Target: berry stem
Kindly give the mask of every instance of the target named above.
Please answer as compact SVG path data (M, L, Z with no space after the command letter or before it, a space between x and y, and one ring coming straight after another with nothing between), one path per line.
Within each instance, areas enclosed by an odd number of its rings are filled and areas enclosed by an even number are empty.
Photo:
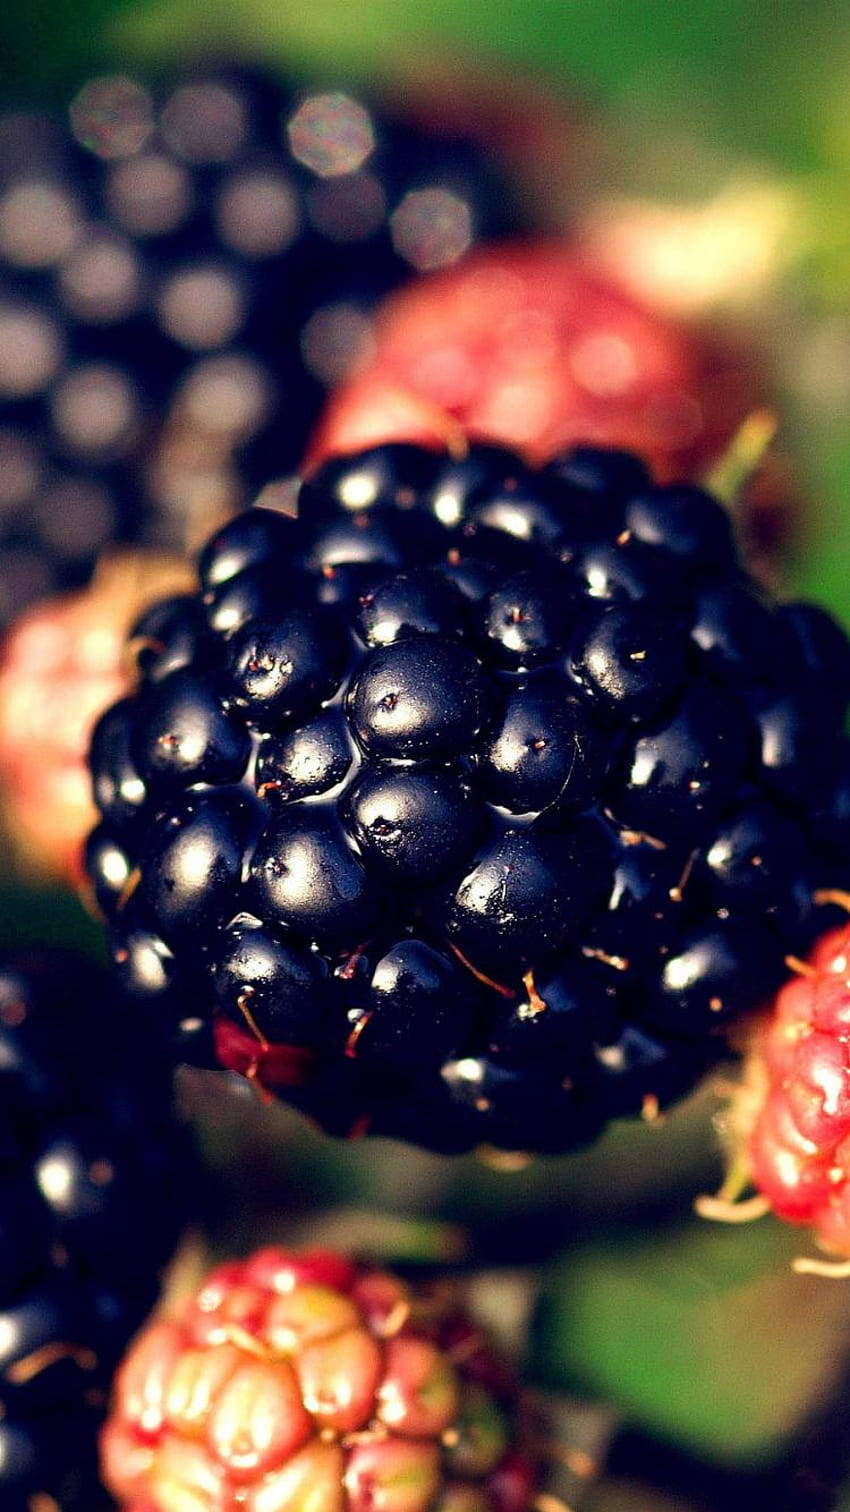
M817 974L816 970L806 962L793 955L786 955L784 958L784 963L789 970L799 976L810 978L815 978Z
M696 1198L694 1204L694 1212L703 1219L730 1224L742 1224L757 1220L770 1212L770 1205L765 1197L758 1195L742 1200L725 1198L719 1195L715 1196L705 1194Z
M842 889L827 888L818 890L813 893L813 899L816 905L820 906L833 904L841 908L850 914L850 892Z
M704 479L705 486L725 503L733 514L742 494L743 488L758 468L776 435L779 423L776 413L765 406L753 411L741 424L733 436L725 452L713 465Z
M795 1274L810 1275L832 1279L843 1279L850 1278L850 1261L832 1261L820 1260L814 1257L801 1256L793 1259L791 1267Z
M756 1194L747 1199L742 1196L751 1185L751 1176L747 1162L742 1156L738 1156L731 1165L716 1195L702 1194L694 1200L694 1210L697 1215L707 1220L732 1224L748 1223L766 1215L770 1210L770 1204L762 1194Z

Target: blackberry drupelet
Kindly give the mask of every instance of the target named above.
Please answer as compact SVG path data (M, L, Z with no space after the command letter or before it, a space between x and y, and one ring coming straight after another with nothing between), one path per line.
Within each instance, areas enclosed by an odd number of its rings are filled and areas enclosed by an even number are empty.
M216 1509L237 1505L251 1509L308 1507L322 1512L530 1512L539 1470L520 1414L516 1379L466 1310L460 1284L411 1285L389 1272L366 1269L335 1252L267 1250L218 1266L168 1320L155 1322L136 1340L116 1378L115 1401L101 1442L104 1479L121 1506L159 1512L194 1503Z
M88 1510L100 1504L96 1471L96 1434L112 1372L128 1340L155 1301L161 1272L186 1218L189 1151L170 1106L170 1084L161 1054L116 1012L114 987L80 960L58 955L0 959L0 1159L3 1183L0 1228L0 1503L11 1512L29 1512L36 1504Z
M83 87L70 106L70 127L21 112L0 116L0 624L51 587L80 583L103 545L118 538L184 546L249 499L256 485L295 466L328 387L368 352L373 308L383 294L422 268L452 265L479 238L519 228L509 186L470 133L431 134L338 92L297 95L258 73L223 68L185 78L157 95L129 77L96 78Z
M125 988L180 1041L180 1053L203 1061L213 1040L219 1063L257 1078L338 1134L367 1129L453 1152L484 1143L514 1149L567 1150L594 1138L610 1117L652 1111L683 1093L728 1049L727 1030L776 990L787 954L803 951L825 923L813 890L843 885L850 863L834 842L846 830L848 645L837 625L810 606L775 606L741 568L723 508L697 488L655 486L637 458L582 447L534 472L502 449L473 447L462 461L402 444L329 462L301 486L297 517L258 508L237 518L208 543L200 559L201 595L157 608L142 626L138 692L103 718L92 746L93 785L103 818L90 844L91 872L112 930L113 954Z

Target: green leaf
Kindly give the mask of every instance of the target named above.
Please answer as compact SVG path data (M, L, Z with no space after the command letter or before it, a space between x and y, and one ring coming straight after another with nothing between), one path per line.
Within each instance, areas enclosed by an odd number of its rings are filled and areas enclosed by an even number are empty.
M579 1248L560 1263L546 1281L534 1331L534 1369L545 1385L596 1395L620 1409L626 1420L684 1449L743 1469L771 1460L838 1379L850 1318L850 1288L840 1283L792 1274L790 1260L808 1246L805 1234L767 1218L744 1229L695 1222L659 1232L631 1233Z

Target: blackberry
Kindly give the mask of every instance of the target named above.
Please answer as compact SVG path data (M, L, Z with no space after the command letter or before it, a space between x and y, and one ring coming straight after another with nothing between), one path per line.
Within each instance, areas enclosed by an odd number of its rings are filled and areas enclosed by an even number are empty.
M116 1011L113 986L83 962L57 955L0 959L0 1044L2 1204L0 1208L0 1407L0 1502L14 1512L39 1504L85 1509L101 1504L96 1475L96 1432L113 1369L127 1342L155 1301L159 1276L185 1220L190 1153L170 1108L170 1090L163 1059Z
M557 1151L588 1141L611 1117L653 1110L680 1095L728 1049L727 1029L776 990L787 954L805 949L820 925L815 890L843 885L848 865L834 838L846 830L848 647L840 628L811 606L774 606L744 574L721 505L695 487L653 487L638 459L585 446L534 472L501 448L473 447L462 461L399 444L331 461L302 484L296 515L256 509L229 523L201 553L201 597L173 599L147 617L165 628L155 653L142 635L137 694L104 715L91 746L94 789L104 819L90 843L91 866L126 989L196 1059L214 1047L219 1063L255 1077L338 1134L367 1128L451 1152L486 1144Z
M115 539L183 546L206 528L206 519L243 506L260 482L291 470L328 389L368 351L373 310L382 295L421 269L452 265L480 237L517 229L520 219L499 168L464 130L434 134L340 92L297 93L260 74L223 67L185 78L156 93L128 77L97 78L84 85L70 106L70 131L58 123L10 112L0 124L0 624L50 587L81 583L101 547Z

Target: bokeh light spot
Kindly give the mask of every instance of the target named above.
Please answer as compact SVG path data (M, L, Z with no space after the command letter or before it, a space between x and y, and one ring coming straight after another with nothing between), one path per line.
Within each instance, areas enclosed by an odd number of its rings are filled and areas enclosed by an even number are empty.
M231 162L245 146L249 136L249 126L244 102L239 94L214 80L181 86L175 91L163 109L161 122L162 136L171 150L186 161L198 165Z
M357 101L341 93L330 93L308 97L285 126L291 150L297 160L321 178L329 178L353 173L363 165L375 148L374 127L368 111Z
M292 185L282 176L264 170L251 170L232 175L224 184L220 192L217 207L217 220L222 240L234 251L248 258L259 259L276 255L284 251L294 240L299 230L301 215L297 195Z
M0 396L9 399L22 399L36 395L49 383L59 369L64 355L62 338L59 328L43 311L23 305L0 305Z
M186 219L192 204L192 189L190 177L183 166L164 154L152 153L113 165L105 189L107 207L116 220L132 235L144 237L162 235L174 230Z
M12 186L0 199L0 254L17 267L28 269L48 268L60 261L71 249L80 227L80 213L75 198L60 184L38 179L21 181Z
M301 345L303 358L309 371L323 383L329 386L352 374L373 355L373 326L369 315L356 305L344 302L323 306L313 314L302 332Z
M467 202L442 187L409 191L390 218L392 240L397 252L418 271L423 272L449 266L457 262L470 247L474 232L471 210Z
M71 128L78 142L99 157L106 160L129 157L141 150L152 134L155 126L152 100L148 92L140 83L126 76L114 75L92 79L81 89L72 102L69 113Z
M235 336L245 316L245 297L240 283L227 268L209 265L181 269L163 284L157 302L160 321L165 331L181 345L194 350L212 350L225 344Z

